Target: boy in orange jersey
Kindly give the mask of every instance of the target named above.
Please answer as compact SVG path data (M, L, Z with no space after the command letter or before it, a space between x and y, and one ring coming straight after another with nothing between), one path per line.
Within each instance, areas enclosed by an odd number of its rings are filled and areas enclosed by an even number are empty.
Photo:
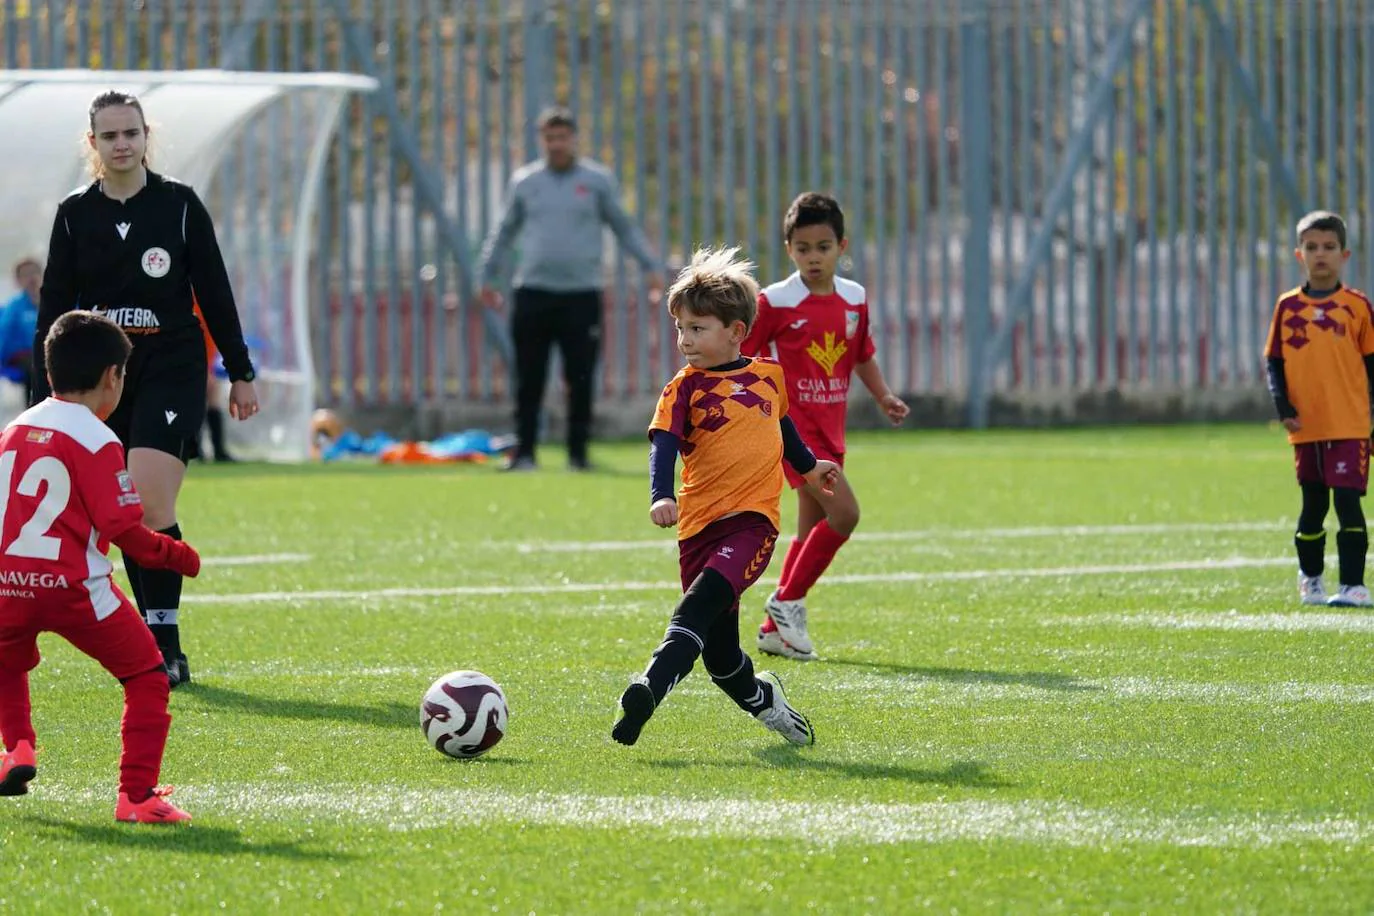
M667 303L678 330L678 347L689 363L665 387L651 423L651 521L661 527L678 526L682 597L645 672L624 690L612 738L632 746L657 707L700 658L712 680L741 708L796 745L814 744L810 722L788 704L780 681L768 672L755 677L751 660L739 645L739 597L766 570L778 532L783 460L819 490L831 493L839 469L833 462L815 459L788 417L788 398L781 368L770 360L741 357L740 346L756 316L757 285L750 274L753 264L735 259L737 248L698 252L670 289ZM682 489L676 498L672 490L676 455L683 456Z
M1368 608L1373 604L1364 577L1368 540L1361 500L1367 490L1370 444L1370 387L1374 382L1374 309L1365 294L1342 286L1339 272L1350 256L1345 222L1333 212L1317 211L1304 216L1297 225L1298 246L1295 253L1306 274L1307 283L1278 297L1266 347L1269 390L1295 452L1296 474L1303 494L1295 541L1299 564L1298 591L1302 604ZM1323 522L1333 501L1338 521L1339 589L1328 597L1322 578L1326 538Z
M741 349L747 355L773 355L784 369L795 420L802 436L819 457L844 465L847 406L851 374L859 377L893 425L902 423L909 407L889 388L875 358L866 293L862 285L836 275L839 259L846 247L844 214L834 197L809 191L792 201L783 222L786 249L797 270L789 277L764 289L759 298L759 315ZM769 596L756 642L761 652L802 660L817 658L808 628L804 599L857 526L860 508L854 493L843 476L836 483L833 494L822 493L789 470L786 478L798 494L798 532L786 552L777 589Z

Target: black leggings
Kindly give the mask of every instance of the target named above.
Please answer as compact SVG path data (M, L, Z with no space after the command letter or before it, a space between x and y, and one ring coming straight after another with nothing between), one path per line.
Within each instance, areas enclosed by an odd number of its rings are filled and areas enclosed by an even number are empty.
M1297 530L1299 534L1315 534L1321 532L1330 507L1333 502L1340 530L1363 530L1367 526L1361 503L1362 495L1359 491L1348 488L1330 488L1323 483L1307 482L1301 485L1302 495L1302 507Z

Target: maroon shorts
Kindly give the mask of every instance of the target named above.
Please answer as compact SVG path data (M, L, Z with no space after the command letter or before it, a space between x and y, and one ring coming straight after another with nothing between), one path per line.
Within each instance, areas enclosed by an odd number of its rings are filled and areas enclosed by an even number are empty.
M1327 487L1353 489L1364 495L1367 489L1370 451L1370 441L1366 439L1341 439L1298 444L1294 446L1296 473L1299 483L1324 483Z
M0 603L0 669L28 671L39 665L40 657L37 647L37 637L42 631L55 633L98 662L115 678L124 680L163 666L162 655L144 619L122 594L120 608L102 620L97 620L90 606L82 608L46 607L31 601L13 600Z
M845 453L832 454L823 446L811 446L813 453L818 460L826 460L833 461L843 469ZM792 489L800 489L805 483L804 478L799 474L784 459L783 466L787 482Z
M736 599L760 577L769 564L778 533L768 519L758 513L746 512L713 522L691 537L679 542L681 579L684 592L705 569L713 569L726 578L733 588Z

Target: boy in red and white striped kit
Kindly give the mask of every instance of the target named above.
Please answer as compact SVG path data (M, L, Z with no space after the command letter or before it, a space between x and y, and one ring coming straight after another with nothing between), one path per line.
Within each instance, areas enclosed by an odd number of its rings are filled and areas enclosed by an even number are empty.
M757 319L741 348L744 355L774 357L784 369L794 423L817 457L843 465L850 374L857 375L895 426L908 415L908 407L888 386L876 361L866 293L862 285L835 275L840 257L847 247L843 212L834 197L808 191L794 200L783 219L786 249L798 272L760 292ZM804 661L817 658L807 625L805 598L860 520L857 499L843 475L829 495L808 484L784 464L788 481L798 494L798 533L786 552L779 585L766 602L766 615L758 635L759 650Z
M131 344L122 330L107 318L90 311L70 311L56 320L43 343L53 395L18 416L0 436L0 726L5 752L0 759L0 796L24 795L37 773L28 674L40 661L35 638L42 632L56 633L96 660L123 685L125 695L117 820L136 823L170 823L190 820L189 815L165 799L170 790L157 787L170 721L168 710L169 685L162 654L142 616L115 585L107 552L111 542L146 568L166 568L194 578L201 564L193 547L144 526L142 503L127 470L122 446L104 421L120 401Z

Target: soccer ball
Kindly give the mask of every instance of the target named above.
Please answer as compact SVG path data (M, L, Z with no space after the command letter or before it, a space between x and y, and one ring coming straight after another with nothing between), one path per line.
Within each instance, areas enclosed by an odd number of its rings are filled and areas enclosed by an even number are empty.
M426 692L420 710L420 723L428 741L438 751L454 758L471 759L486 753L503 738L507 727L508 707L503 691L491 678L479 672L459 669L440 678Z

